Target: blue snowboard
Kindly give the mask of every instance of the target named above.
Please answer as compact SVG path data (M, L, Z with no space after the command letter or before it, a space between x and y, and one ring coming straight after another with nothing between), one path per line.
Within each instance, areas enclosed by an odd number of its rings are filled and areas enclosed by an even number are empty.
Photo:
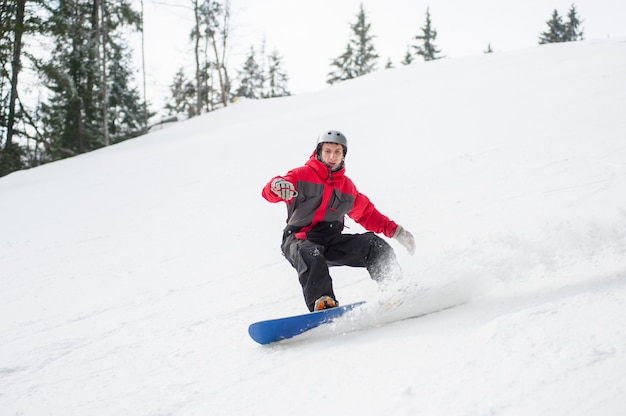
M315 312L294 316L257 322L250 325L248 331L252 339L260 344L267 344L278 341L291 338L295 336L319 326L323 324L331 322L338 317L360 305L366 303L363 301L347 305Z

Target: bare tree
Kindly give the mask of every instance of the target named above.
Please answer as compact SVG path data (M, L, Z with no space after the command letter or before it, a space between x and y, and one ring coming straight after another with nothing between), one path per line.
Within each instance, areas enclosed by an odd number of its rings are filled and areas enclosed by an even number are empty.
M228 102L230 91L230 82L226 65L226 55L228 44L228 40L230 33L230 2L226 0L221 4L217 1L205 0L205 33L211 44L213 49L215 61L215 66L218 73L219 85L220 83L221 100L224 107L228 106Z
M201 32L202 6L198 0L192 0L195 23L195 25L191 33L192 40L194 43L195 71L196 93L195 115L200 115L203 105L203 101L202 96L203 86L200 60L201 56L200 44L201 42Z
M219 81L220 101L223 106L227 106L230 92L230 83L225 61L230 31L230 6L228 0L222 2L218 0L191 0L195 21L190 37L194 45L195 69L195 81L196 107L195 114L200 114L202 108L206 102L208 108L209 93L211 89L208 82L211 78L209 73L213 68L217 73L217 77ZM210 62L207 53L209 47L212 51L214 61ZM200 46L204 39L204 47ZM201 59L204 53L204 61Z

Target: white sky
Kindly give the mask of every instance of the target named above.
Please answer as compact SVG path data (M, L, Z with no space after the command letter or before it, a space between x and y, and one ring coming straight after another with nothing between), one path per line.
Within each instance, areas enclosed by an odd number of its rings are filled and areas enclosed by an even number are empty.
M413 38L424 24L426 8L430 7L432 23L438 34L436 43L444 55L450 58L483 53L489 43L496 52L536 46L539 34L546 29L553 10L557 9L562 16L566 15L571 5L575 3L587 39L614 37L626 37L626 0L477 0L324 0L308 1L286 0L231 0L232 26L230 49L228 61L232 77L236 76L242 61L253 44L258 52L264 37L268 54L275 48L283 58L283 64L290 78L288 86L292 93L315 91L328 87L325 83L331 60L343 52L351 34L350 24L355 23L360 3L364 4L380 59L379 68L389 59L398 66ZM190 0L144 0L147 94L154 110L158 110L169 91L169 85L179 67L184 66L189 77L194 67L192 46L189 40L189 33L193 25ZM138 65L140 65L139 47L136 47Z

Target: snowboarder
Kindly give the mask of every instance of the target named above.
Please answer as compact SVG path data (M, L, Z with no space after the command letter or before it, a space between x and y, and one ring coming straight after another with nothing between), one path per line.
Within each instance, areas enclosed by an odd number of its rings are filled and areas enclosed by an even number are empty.
M271 203L285 201L287 208L287 225L284 229L281 248L286 258L297 271L307 307L311 312L338 306L329 272L329 266L346 265L356 267L366 267L372 279L380 283L387 277L399 277L400 269L392 246L374 233L381 233L390 238L394 238L413 255L415 250L415 242L412 234L378 211L366 196L358 191L352 181L346 176L344 163L348 148L347 139L340 131L327 130L318 137L315 150L305 165L291 170L286 175L273 177L262 190L262 196ZM345 214L369 231L359 234L343 234Z

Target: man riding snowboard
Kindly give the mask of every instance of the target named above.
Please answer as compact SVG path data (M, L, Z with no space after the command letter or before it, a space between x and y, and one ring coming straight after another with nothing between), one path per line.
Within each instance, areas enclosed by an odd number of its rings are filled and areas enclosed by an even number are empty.
M345 158L348 148L347 139L340 131L327 130L318 137L315 150L305 165L291 170L285 175L272 178L262 190L262 196L271 203L285 201L287 208L287 225L284 230L281 248L286 258L297 271L307 307L311 312L338 306L329 272L329 266L345 265L355 267L365 267L373 280L380 282L389 276L399 276L400 268L392 247L375 233L381 233L387 237L394 238L413 255L415 250L415 242L412 234L378 211L364 194L359 193L352 181L345 174ZM369 231L359 234L342 234L345 214Z

